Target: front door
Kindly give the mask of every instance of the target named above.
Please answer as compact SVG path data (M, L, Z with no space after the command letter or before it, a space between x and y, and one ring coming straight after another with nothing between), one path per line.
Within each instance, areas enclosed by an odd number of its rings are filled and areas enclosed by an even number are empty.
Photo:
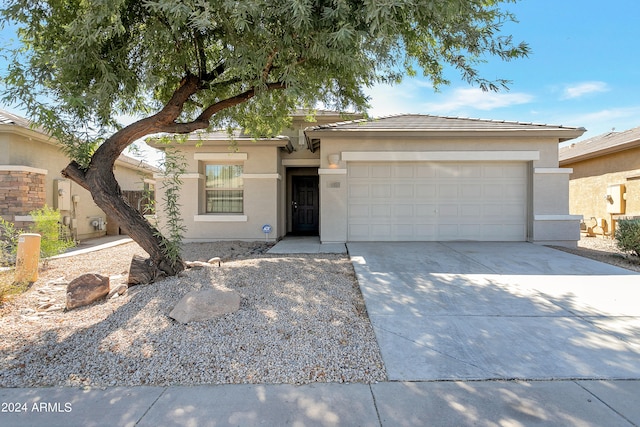
M292 232L295 234L317 235L319 231L319 176L292 176L292 204L291 208L292 216Z

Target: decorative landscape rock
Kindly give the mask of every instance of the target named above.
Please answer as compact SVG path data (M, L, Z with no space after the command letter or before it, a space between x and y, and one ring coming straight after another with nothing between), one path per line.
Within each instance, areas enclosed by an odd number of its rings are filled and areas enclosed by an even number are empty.
M199 321L206 320L226 314L235 312L239 310L241 297L238 292L231 290L208 289L203 291L193 291L186 294L178 303L168 316L179 322L185 324L194 321Z
M189 261L185 262L185 265L189 268L193 269L206 268L210 268L214 267L216 263L217 263L219 267L221 262L219 257L215 258L213 258L206 262L202 261Z
M90 304L95 301L104 297L109 293L110 287L110 278L93 272L88 274L84 274L71 281L67 287L66 308L69 310L86 305Z
M111 299L113 297L117 295L122 295L126 293L128 289L128 285L123 283L115 285L111 287L107 297L107 299Z

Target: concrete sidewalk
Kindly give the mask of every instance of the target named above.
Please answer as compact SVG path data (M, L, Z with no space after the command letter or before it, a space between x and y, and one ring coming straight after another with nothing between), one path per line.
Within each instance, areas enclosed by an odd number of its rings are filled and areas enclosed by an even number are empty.
M88 253L128 243L133 242L131 238L125 235L116 235L112 236L105 236L82 241L76 246L70 249L64 253L50 258L52 259L64 258Z
M319 383L308 385L225 385L182 387L123 387L100 389L54 388L22 389L0 389L0 425L5 426L199 426L497 426L640 426L640 407L637 403L640 392L640 381L586 381L484 382L389 382L374 384L351 384Z
M267 253L272 254L285 254L308 253L327 253L346 254L347 250L344 243L321 243L318 236L286 236L270 249Z

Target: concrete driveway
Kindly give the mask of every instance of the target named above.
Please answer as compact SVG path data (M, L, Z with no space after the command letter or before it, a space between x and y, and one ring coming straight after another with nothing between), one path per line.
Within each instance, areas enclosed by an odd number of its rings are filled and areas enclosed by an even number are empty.
M385 363L390 380L519 379L640 379L640 274L549 248L527 243L473 242L426 242L386 243L349 243L348 248Z

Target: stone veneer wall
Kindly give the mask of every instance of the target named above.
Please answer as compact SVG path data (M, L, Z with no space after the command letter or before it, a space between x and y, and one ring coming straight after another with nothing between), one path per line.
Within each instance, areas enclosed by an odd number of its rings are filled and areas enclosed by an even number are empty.
M20 217L29 216L29 212L35 209L41 208L46 204L45 177L47 171L34 168L18 166L0 166L0 215L6 220L15 223L16 228L27 228L31 222Z

